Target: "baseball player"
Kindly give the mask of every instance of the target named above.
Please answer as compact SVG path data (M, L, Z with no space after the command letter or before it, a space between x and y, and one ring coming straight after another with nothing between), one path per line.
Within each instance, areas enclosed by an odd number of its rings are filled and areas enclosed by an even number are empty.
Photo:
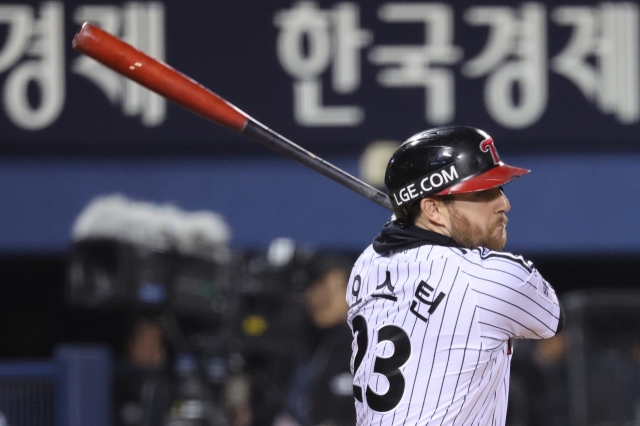
M530 171L501 163L492 138L483 131L470 127L455 126L432 129L414 135L397 149L387 167L385 181L395 215L355 263L347 289L348 321L353 333L352 371L358 425L505 425L513 338L546 339L561 331L564 315L554 290L542 277L532 264L521 257L501 251L506 243L507 212L511 208L501 186Z

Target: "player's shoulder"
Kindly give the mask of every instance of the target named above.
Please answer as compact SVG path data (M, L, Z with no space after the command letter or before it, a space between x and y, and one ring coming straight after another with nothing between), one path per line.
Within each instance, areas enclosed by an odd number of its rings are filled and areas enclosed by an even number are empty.
M377 258L381 256L373 250L373 245L369 245L360 255L356 260L354 264L354 270L361 269L372 262Z
M511 276L523 282L536 271L534 264L522 256L508 252L491 250L483 247L473 249L460 248L450 249L451 256L455 257L463 270L468 271L468 274L480 277L503 276Z
M375 251L372 244L370 244L360 255L356 261L356 263L374 258L379 256Z

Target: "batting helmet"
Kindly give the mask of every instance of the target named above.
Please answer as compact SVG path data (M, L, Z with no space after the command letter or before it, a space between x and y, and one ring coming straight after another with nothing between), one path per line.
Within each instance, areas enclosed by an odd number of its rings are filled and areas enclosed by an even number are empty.
M426 130L411 137L396 150L388 164L385 176L385 183L396 217L401 219L406 217L409 210L419 200L428 196L465 193L485 190L501 186L531 170L506 165L500 160L492 138L482 130L464 126L451 126Z

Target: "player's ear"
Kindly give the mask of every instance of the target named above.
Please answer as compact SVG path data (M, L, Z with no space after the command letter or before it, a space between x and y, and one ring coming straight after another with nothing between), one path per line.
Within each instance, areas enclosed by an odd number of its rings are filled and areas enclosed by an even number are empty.
M443 202L436 198L426 197L428 198L423 198L420 202L420 208L422 215L432 223L438 226L446 227L448 223L448 212Z

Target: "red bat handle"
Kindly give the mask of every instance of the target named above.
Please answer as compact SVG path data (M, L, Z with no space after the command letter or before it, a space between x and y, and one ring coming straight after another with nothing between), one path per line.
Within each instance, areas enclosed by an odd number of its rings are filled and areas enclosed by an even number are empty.
M205 87L166 64L148 56L112 35L89 23L85 23L75 36L72 45L74 49L104 64L113 70L205 118L239 132L243 130L246 125L248 116Z

